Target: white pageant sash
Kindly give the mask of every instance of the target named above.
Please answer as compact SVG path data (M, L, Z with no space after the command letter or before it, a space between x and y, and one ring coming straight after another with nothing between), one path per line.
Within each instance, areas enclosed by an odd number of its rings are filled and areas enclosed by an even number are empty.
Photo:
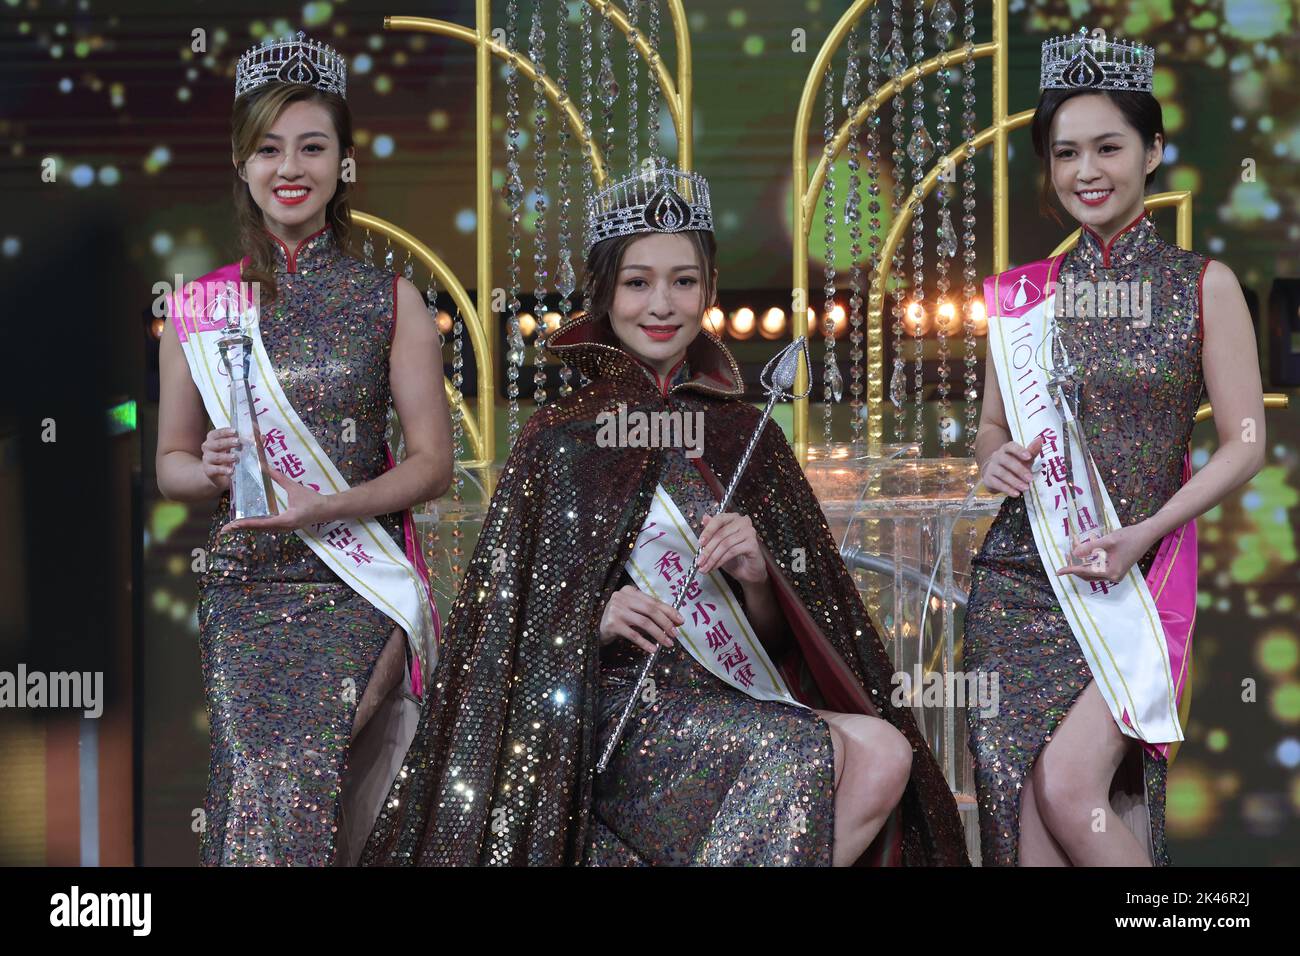
M735 596L716 571L705 575L697 574L679 611L686 622L678 628L681 643L704 668L732 687L758 700L775 700L805 708L791 693L763 647ZM698 552L698 539L669 494L660 484L625 568L643 591L672 606L693 558Z
M1043 346L1050 314L1056 303L1056 292L1051 290L1053 262L1039 262L986 279L988 339L1013 440L1027 448L1040 435L1044 441L1025 500L1027 514L1047 577L1115 721L1124 734L1152 744L1183 740L1164 627L1149 587L1136 562L1120 583L1086 580L1076 575L1057 575L1059 568L1087 560L1071 558L1070 512L1067 482L1073 487L1081 527L1073 529L1079 537L1099 528L1102 510L1111 528L1122 527L1108 492L1093 461L1072 442L1073 474L1068 474L1060 444L1065 425L1046 385L1052 374L1050 349ZM1102 500L1094 501L1086 469L1092 469Z
M215 428L232 428L228 411L229 377L216 342L225 334L228 308L243 308L242 330L251 338L251 359L248 380L266 459L279 473L322 494L339 494L350 487L285 397L260 337L258 309L250 300L246 284L234 282L229 266L186 286L180 303L174 294L167 301L190 371ZM426 687L437 657L437 636L426 582L383 526L373 518L336 520L295 531L321 560L347 584L405 631L421 677L416 693ZM277 483L269 482L280 510L287 508L287 495ZM241 462L249 459L250 449L241 450Z

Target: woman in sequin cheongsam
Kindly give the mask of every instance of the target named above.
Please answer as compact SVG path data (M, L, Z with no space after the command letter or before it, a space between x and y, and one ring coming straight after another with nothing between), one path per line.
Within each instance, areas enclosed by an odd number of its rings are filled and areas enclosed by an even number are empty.
M968 863L953 796L907 709L892 707L889 662L792 451L775 422L768 421L726 513L711 516L761 415L747 402L736 361L701 324L717 283L711 213L703 178L664 167L611 184L588 208L587 298L590 308L553 332L546 346L582 384L535 410L511 450L447 627L442 656L415 743L363 855L363 865L959 865ZM681 613L653 595L650 577L632 578L628 559L663 536L655 528L688 527L699 537L701 577L719 577L708 597L687 589ZM654 443L605 431L619 418L644 421L663 414L701 427ZM799 705L751 694L755 669L770 675L767 654ZM668 584L683 585L690 555L668 550L645 565ZM634 695L638 703L621 738L613 738L619 712ZM645 685L638 674L656 645L660 653ZM755 633L753 643L739 625L738 604ZM618 740L606 769L596 769L610 741ZM655 512L667 498L681 510Z
M445 491L451 471L450 427L435 325L414 285L346 253L351 218L343 172L354 153L342 56L299 37L254 49L238 61L232 131L237 216L244 259L189 284L173 303L161 347L161 391L157 467L159 488L169 500L215 503L199 586L200 653L212 740L200 854L205 865L339 865L355 862L414 730L413 718L402 740L402 713L417 715L409 699L424 692L439 628L408 509ZM257 311L246 314L265 352L251 347L252 440L240 443L236 429L208 425L238 422L225 408L230 395L211 335L221 335L228 318L213 309L228 281L256 289ZM231 477L247 463L276 501L272 516L231 521ZM390 403L400 415L407 456L394 466L385 436Z
M990 319L989 357L976 453L986 487L1007 495L973 564L962 666L967 673L997 674L1000 700L991 717L975 705L968 712L985 865L1166 865L1165 788L1170 746L1183 739L1185 693L1196 587L1195 519L1256 474L1264 458L1263 406L1253 330L1241 292L1229 268L1164 240L1144 207L1144 194L1164 153L1161 107L1150 92L1151 50L1076 36L1043 44L1043 91L1032 123L1033 144L1044 166L1043 208L1052 192L1083 229L1078 244L1062 256L1006 271L984 283ZM1191 477L1188 445L1195 414L1207 391L1214 407L1219 446L1207 464ZM1037 314L1063 351L1052 354L1053 377L1039 374L1035 349L999 349L1000 335L1036 335ZM1069 405L1080 429L1043 429L1043 420ZM1084 463L1067 479L1069 461ZM1095 505L1076 508L1085 493ZM1253 436L1240 425L1253 419Z

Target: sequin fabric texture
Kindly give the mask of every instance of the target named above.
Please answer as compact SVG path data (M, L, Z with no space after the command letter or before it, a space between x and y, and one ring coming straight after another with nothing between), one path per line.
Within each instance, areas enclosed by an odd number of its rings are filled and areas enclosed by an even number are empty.
M295 533L240 530L217 534L229 518L229 495L222 496L211 519L206 570L199 578L200 651L211 738L211 756L200 857L206 865L331 865L334 861L339 796L355 712L394 623L331 571ZM350 486L379 476L385 469L385 433L389 403L388 360L394 314L394 276L342 253L328 228L302 241L291 253L277 241L277 302L261 310L260 333L285 396ZM400 514L378 519L402 546Z
M595 766L611 712L624 699L613 660L603 669L598 641L599 615L624 579L624 566L662 476L679 492L695 521L708 500L686 471L681 451L651 447L600 447L597 420L602 413L671 410L704 414L703 462L725 482L758 421L759 411L741 400L739 369L721 343L702 331L688 351L691 374L662 393L649 374L615 345L605 317L574 319L547 346L591 383L540 408L528 419L507 460L443 636L442 652L414 742L362 855L362 865L564 865L641 862L828 862L829 732L811 726L806 717L769 719L769 712L737 694L699 728L678 725L695 719L711 698L685 662L666 656L670 674L660 706L635 713L614 780L596 782ZM883 832L904 864L967 864L955 802L907 709L893 709L888 702L892 670L793 453L776 423L768 422L731 507L750 516L783 581L788 579L800 629L819 641L806 655L828 697L814 706L855 713L852 692L901 730L914 745L913 772L899 819ZM728 776L764 795L748 802L738 793L721 800L710 778ZM675 763L689 741L706 741L692 764ZM647 804L670 790L674 819ZM771 749L771 767L738 768L751 756L761 761ZM706 743L714 731L744 740ZM797 549L807 559L800 571L791 570ZM815 762L792 775L790 768L801 759Z
M1074 281L1151 282L1150 326L1123 315L1064 315L1057 320L1083 380L1079 409L1090 450L1123 526L1133 525L1156 513L1182 485L1184 457L1204 388L1201 360L1200 282L1209 259L1163 241L1146 212L1104 246L1087 227L1076 246L1065 255L1059 275L1073 274ZM987 718L974 706L968 712L970 746L974 759L984 865L1018 864L1020 800L1037 758L1093 676L1043 569L1022 496L1006 497L972 565L972 585L965 623L963 670L999 674L999 713ZM1164 825L1166 762L1142 749L1142 770L1151 828L1148 852L1157 865L1169 864ZM1147 574L1158 550L1158 541L1139 561L1140 574Z
M606 771L596 777L594 818L586 862L590 865L830 865L834 824L834 757L828 724L812 712L781 703L750 699L705 670L679 643L660 650L653 675L653 698L635 711ZM601 754L644 665L645 653L620 637L600 651L597 753ZM679 448L665 454L660 480L698 537L703 530L703 517L717 501L705 481ZM625 571L619 587L633 583Z

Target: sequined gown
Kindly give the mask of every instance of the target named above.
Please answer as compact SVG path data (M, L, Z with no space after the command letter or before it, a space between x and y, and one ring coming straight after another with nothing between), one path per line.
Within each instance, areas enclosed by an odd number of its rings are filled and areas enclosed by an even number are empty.
M210 729L211 756L200 857L205 865L331 865L334 861L341 781L346 771L353 719L379 656L395 626L392 621L342 581L293 533L241 530L217 534L229 517L228 495L222 495L211 520L206 571L199 577L200 652ZM385 471L385 433L389 400L388 359L393 327L395 276L341 253L327 227L289 250L276 240L278 299L261 313L261 335L285 395L350 486L372 479ZM399 514L378 517L400 547L403 541Z
M829 725L812 711L748 697L707 672L679 643L660 651L654 675L654 703L637 708L605 773L597 775L591 838L586 865L830 865L833 832L834 760ZM600 656L597 752L602 752L645 662L645 653L621 638L604 647ZM703 516L717 499L681 449L670 449L659 479L699 537ZM632 583L626 572L620 586Z
M1082 356L1083 384L1079 406L1088 445L1123 526L1133 525L1156 513L1182 485L1184 456L1203 391L1201 285L1208 258L1163 241L1145 212L1105 245L1089 227L1061 264L1061 277L1072 272L1076 281L1151 281L1152 313L1150 327L1140 328L1127 316L1063 316L1058 321L1073 355ZM1043 570L1022 496L1006 497L972 565L971 593L965 620L963 670L999 673L999 713L986 718L977 706L968 710L969 740L974 760L984 865L1016 865L1019 860L1019 820L1021 795L1037 758L1093 676ZM1155 865L1169 864L1164 827L1166 764L1134 741L1130 749L1138 800L1144 793L1150 833L1135 833ZM1147 575L1159 546L1158 541L1139 561L1140 574Z

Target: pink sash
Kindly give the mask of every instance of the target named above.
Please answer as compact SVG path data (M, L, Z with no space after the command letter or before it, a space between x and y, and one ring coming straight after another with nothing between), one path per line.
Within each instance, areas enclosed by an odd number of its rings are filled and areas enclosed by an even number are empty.
M1175 698L1181 714L1185 694L1196 610L1198 559L1196 523L1193 519L1161 539L1155 559L1145 579L1155 603L1165 637ZM993 314L1008 315L1028 307L1039 297L1033 287L1036 279L1046 290L1044 297L1051 294L1063 255L1052 259L1034 262L985 279L984 286L986 304ZM1152 755L1167 759L1171 744L1141 742ZM1183 483L1190 479L1192 472L1189 452L1184 452ZM995 302L995 290L1000 286L1007 301ZM1123 717L1126 724L1133 726L1125 710Z

